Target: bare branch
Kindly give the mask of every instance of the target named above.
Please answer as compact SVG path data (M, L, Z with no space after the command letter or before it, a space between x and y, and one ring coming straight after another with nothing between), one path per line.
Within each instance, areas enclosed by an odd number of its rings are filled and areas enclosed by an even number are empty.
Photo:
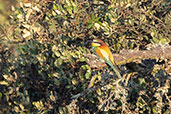
M113 54L114 59L117 64L120 65L121 65L132 62L137 59L143 60L144 59L155 59L159 58L166 59L171 59L171 46L167 44L165 45L158 45L153 47L149 50L138 51L132 50L123 50L118 54ZM85 56L89 58L89 61L88 62L91 68L99 68L97 69L104 67L106 67L106 64L101 62L102 61L99 61L97 57L93 54L88 54Z

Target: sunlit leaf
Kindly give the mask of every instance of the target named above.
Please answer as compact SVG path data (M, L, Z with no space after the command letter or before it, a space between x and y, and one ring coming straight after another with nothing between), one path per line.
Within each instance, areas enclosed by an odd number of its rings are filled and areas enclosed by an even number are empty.
M8 82L4 81L0 81L0 85L3 85L8 86L9 85Z

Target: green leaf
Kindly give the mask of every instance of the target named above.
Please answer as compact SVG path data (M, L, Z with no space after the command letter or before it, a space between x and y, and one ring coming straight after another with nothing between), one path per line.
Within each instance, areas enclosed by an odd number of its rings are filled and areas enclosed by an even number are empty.
M68 89L71 88L71 85L68 85L64 88Z
M153 113L156 114L157 110L156 112L156 107L153 107L152 110Z
M91 75L91 72L86 72L85 77L86 79L90 79Z
M152 39L153 43L157 43L155 44L159 43L159 40L158 39L153 37Z
M57 10L57 7L54 3L53 5L53 9L56 10Z
M88 25L88 27L89 29L93 27L95 25L92 23Z
M83 62L87 60L83 57L82 57L78 60L81 62Z
M160 41L161 44L164 44L169 43L169 40L166 38L161 38Z
M55 63L55 66L60 66L63 62L64 61L60 58L59 58L55 61L54 65Z
M2 93L0 91L0 101L2 98Z

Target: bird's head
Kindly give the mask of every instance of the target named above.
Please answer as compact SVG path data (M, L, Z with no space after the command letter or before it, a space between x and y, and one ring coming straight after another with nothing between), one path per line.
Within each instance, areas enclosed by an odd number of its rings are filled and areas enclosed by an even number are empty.
M104 43L102 40L98 39L94 39L92 42L92 47L99 47L105 44Z

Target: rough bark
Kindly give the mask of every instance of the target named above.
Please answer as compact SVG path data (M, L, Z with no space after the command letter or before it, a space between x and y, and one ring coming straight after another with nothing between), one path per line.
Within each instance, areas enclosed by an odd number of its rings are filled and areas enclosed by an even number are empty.
M144 59L171 59L171 45L167 45L169 44L166 45L162 45L152 46L152 48L148 50L141 50L143 51L137 50L139 51L135 50L120 50L122 51L118 54L113 54L114 59L117 65L121 65L132 62L137 59L143 60ZM101 62L102 61L99 61L97 57L95 56L97 55L92 54L88 54L85 56L89 58L89 61L88 62L91 68L95 68L100 69L98 68L106 67L106 64Z

